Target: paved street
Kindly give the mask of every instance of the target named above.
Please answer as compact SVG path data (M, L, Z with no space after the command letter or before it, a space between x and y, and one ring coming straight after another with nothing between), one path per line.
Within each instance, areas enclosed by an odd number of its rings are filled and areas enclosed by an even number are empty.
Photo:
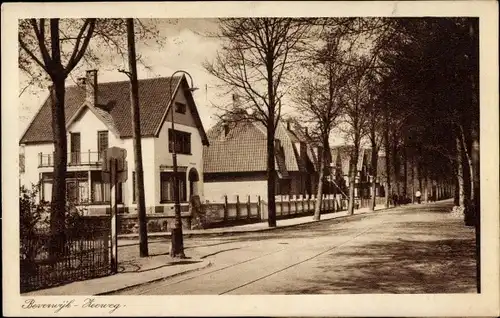
M187 256L210 260L212 265L206 269L121 291L116 295L215 294L294 294L349 293L475 293L475 277L474 230L463 226L463 220L450 217L451 201L423 205L413 205L342 219L331 220L261 233L236 234L232 236L200 238L187 238L185 242ZM150 250L159 253L168 251L169 241L158 241L150 243ZM136 247L122 247L120 253L126 253L127 248L136 249Z

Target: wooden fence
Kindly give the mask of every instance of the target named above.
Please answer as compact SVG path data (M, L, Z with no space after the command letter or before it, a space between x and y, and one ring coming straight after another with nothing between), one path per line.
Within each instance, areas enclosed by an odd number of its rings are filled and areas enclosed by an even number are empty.
M237 223L256 222L266 220L268 215L267 204L260 196L236 196L232 197L224 196L221 202L212 202L203 204L206 224L211 227L218 226L229 223ZM276 196L276 215L279 219L307 215L313 213L316 205L316 196L290 195ZM347 200L337 198L333 195L324 195L322 202L321 213L327 213L341 211L347 209Z

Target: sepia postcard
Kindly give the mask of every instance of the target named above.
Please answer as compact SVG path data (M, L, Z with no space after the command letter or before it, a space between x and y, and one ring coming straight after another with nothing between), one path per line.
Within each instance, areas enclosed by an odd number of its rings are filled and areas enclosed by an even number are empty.
M2 5L2 127L3 307L5 316L192 316L500 316L498 37L498 4L493 1L238 1L176 2L8 3Z

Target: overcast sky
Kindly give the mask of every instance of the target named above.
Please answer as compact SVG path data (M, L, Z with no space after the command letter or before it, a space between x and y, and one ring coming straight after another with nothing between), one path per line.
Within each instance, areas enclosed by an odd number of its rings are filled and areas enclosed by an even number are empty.
M220 104L228 102L221 97L222 91L216 86L221 83L205 71L202 65L205 60L212 61L220 45L219 40L202 35L208 32L217 30L217 21L213 19L161 19L157 25L161 35L166 38L167 43L162 49L154 45L146 45L137 41L137 55L141 54L152 69L148 70L138 64L138 78L165 77L170 76L175 70L184 70L190 73L198 90L194 92L194 97L206 131L216 123L215 110L211 103ZM28 87L20 98L20 138L49 93L46 87L42 88L33 85ZM128 69L125 63L116 63L99 65L98 82L124 81L128 78L117 70L121 68ZM67 85L73 85L76 79L85 75L85 68L81 67L72 72L71 76L67 81ZM26 85L26 77L20 74L20 90ZM337 144L343 141L334 139L333 143ZM103 54L113 54L111 51Z

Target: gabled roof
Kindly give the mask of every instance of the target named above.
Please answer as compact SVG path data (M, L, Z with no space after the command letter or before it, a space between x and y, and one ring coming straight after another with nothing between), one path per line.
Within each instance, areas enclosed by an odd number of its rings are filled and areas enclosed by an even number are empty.
M220 122L207 132L210 143L210 147L204 147L204 173L211 173L240 172L263 171L267 171L267 131L265 126L259 122L244 122L228 123L228 134L224 137L224 123ZM286 178L289 172L300 171L306 171L304 165L300 161L300 155L295 147L294 143L296 136L291 136L289 130L280 122L276 130L275 139L279 140L282 149L275 151L275 166L281 177ZM312 150L309 150L309 156L311 156Z
M267 163L267 141L265 136L252 123L246 122L242 122L231 126L228 135L223 138L224 130L222 123L219 123L209 130L207 134L210 142L210 147L204 147L203 152L204 173L250 172L261 171L266 171Z
M339 162L343 174L348 176L349 170L349 164L353 148L353 145L343 145L339 146L335 146L331 148L332 162L337 165ZM358 161L356 165L357 170L361 171L363 167L363 164L365 164L369 167L371 164L371 160L372 148L361 148L359 152ZM380 175L385 172L385 156L379 156L377 166L377 174Z
M98 84L97 106L92 109L104 123L116 129L120 138L129 138L133 137L130 103L130 82L126 81L101 83ZM157 136L162 123L171 105L172 93L170 88L171 78L166 77L139 80L139 93L141 136L146 137ZM51 123L51 106L47 98L27 129L20 141L20 144L49 142L53 142ZM65 97L65 110L66 124L70 121L81 108L85 101L85 88L78 86L67 86ZM194 119L199 130L204 145L208 145L208 140L192 96L188 89L188 85L184 76L177 76L172 79L172 87L174 92L182 88L190 105Z
M74 114L66 123L66 128L69 128L79 117L83 113L85 109L88 109L107 126L109 130L113 132L115 135L119 136L119 132L116 126L113 118L107 111L103 109L98 106L91 106L84 102L78 110Z

